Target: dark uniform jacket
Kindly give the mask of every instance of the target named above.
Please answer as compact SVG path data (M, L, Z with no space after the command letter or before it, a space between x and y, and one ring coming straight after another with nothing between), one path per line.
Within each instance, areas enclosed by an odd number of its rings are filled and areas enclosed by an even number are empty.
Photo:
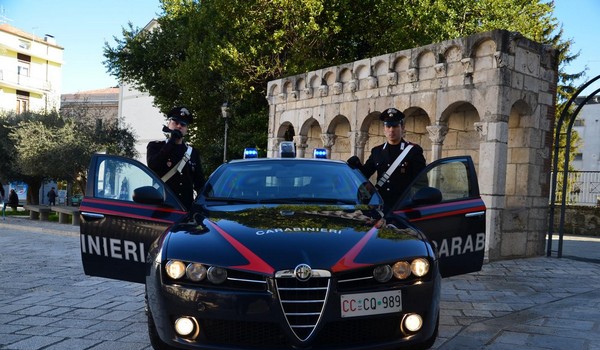
M363 174L368 178L377 172L377 181L381 178L408 144L412 144L413 147L384 184L378 189L384 201L384 205L386 209L390 209L395 203L410 183L420 172L426 165L425 159L423 155L423 149L418 145L403 140L397 145L391 145L387 143L374 147L371 151L371 155L360 169Z
M177 171L166 183L174 192L187 209L190 209L194 199L194 191L199 192L205 182L202 166L198 151L194 148L192 151L190 159L183 169L181 174ZM163 141L152 141L147 146L147 161L148 167L154 171L160 177L164 176L171 168L176 167L178 163L183 157L187 150L187 145L184 143L180 145Z

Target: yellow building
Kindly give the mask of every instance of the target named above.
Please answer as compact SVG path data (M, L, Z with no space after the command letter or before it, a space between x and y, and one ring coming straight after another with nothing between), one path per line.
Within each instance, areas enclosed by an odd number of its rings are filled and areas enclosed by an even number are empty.
M48 34L41 38L6 24L0 24L0 112L11 112L21 113L26 111L43 112L48 112L54 109L58 110L60 106L60 97L62 74L63 54L64 48L57 45L54 37Z

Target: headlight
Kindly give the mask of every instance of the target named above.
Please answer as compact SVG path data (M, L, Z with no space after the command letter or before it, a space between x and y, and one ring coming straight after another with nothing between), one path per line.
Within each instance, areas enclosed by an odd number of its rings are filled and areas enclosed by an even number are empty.
M207 270L205 266L201 264L197 263L189 263L186 269L186 276L192 281L197 282L202 280L206 277L207 273Z
M422 258L418 258L414 260L413 260L410 268L413 274L419 277L423 277L424 276L428 273L429 269L429 264L428 260Z
M393 273L395 278L400 279L405 279L409 277L411 273L411 267L409 263L405 261L401 261L396 263L393 265Z
M184 276L184 275L186 271L186 267L184 263L180 261L176 260L170 260L166 263L165 268L166 272L169 277L173 279L179 279Z
M208 270L207 273L207 277L209 281L215 284L220 284L224 282L227 278L227 272L225 268L211 266Z
M390 266L388 265L382 265L375 267L373 271L373 275L374 277L377 281L382 283L387 282L392 278L392 270Z

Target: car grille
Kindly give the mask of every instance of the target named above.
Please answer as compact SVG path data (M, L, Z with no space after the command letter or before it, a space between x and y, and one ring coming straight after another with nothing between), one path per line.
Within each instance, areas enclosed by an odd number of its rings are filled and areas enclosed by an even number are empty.
M278 296L286 319L293 332L299 340L304 341L310 337L317 326L323 312L329 291L330 281L330 277L312 277L306 281L301 281L297 279L291 274L285 274L275 279Z
M326 324L314 338L310 348L315 350L328 349L333 347L369 344L392 341L402 337L400 326L401 317L396 315L383 315L379 317L362 318L342 320ZM219 346L243 346L243 347L263 350L271 348L287 348L292 346L278 323L254 322L227 320L203 320L201 326L205 330L205 334L209 343Z

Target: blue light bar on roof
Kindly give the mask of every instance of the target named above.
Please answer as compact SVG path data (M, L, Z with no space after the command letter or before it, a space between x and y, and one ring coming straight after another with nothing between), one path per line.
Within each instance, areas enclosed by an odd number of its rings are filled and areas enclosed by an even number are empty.
M313 152L313 158L326 159L327 159L327 149L321 148L315 148Z
M258 158L258 152L256 148L245 148L243 157L244 159L253 158Z

